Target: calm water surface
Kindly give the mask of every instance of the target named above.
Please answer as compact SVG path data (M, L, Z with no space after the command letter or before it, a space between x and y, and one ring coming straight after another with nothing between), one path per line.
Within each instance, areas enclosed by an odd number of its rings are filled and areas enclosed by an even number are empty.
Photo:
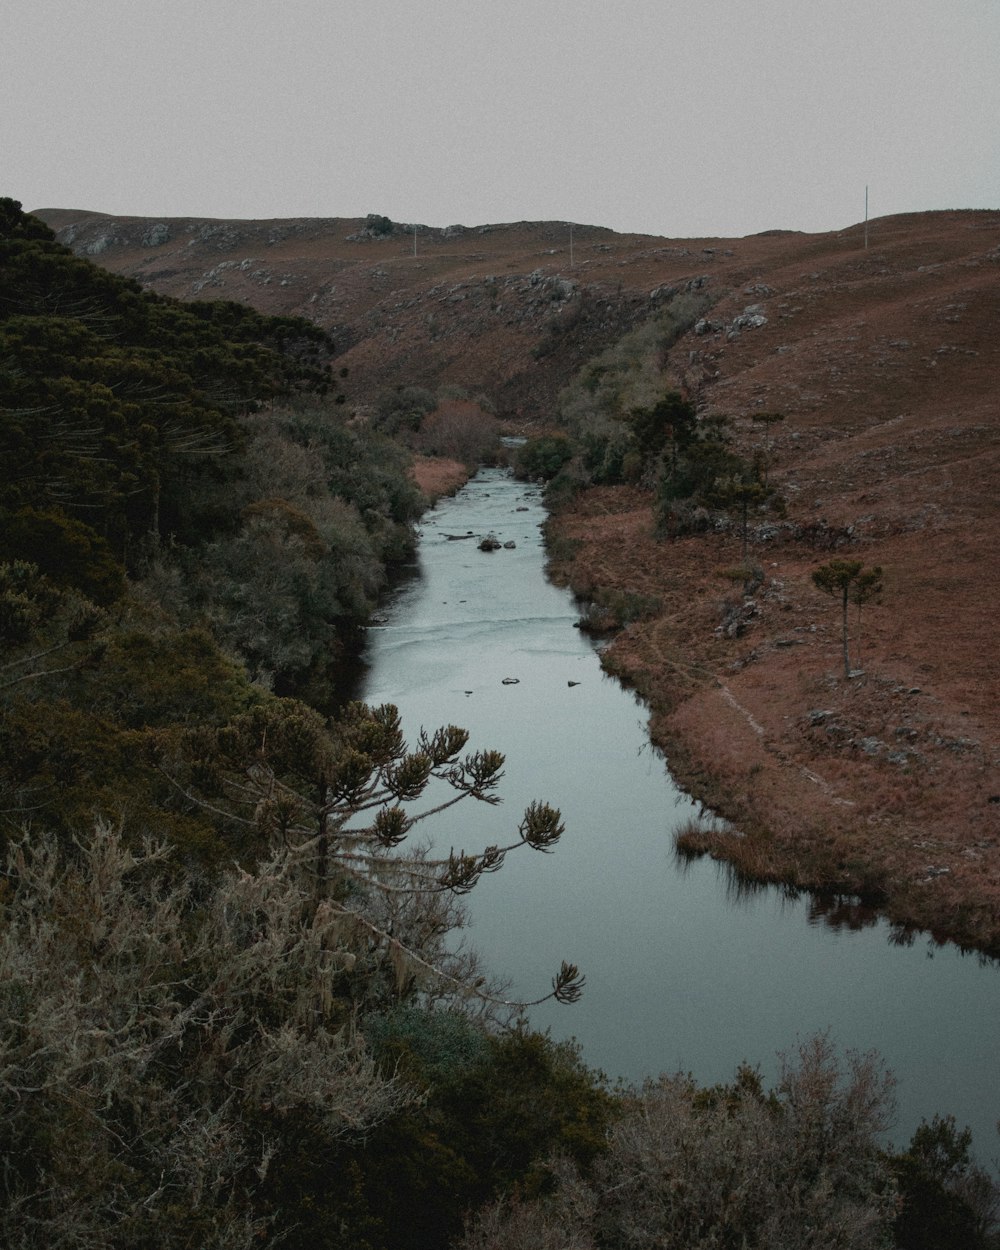
M469 895L470 941L491 971L510 979L513 995L529 1000L545 992L562 958L578 964L588 979L583 999L573 1006L545 1004L530 1014L533 1025L579 1041L588 1064L631 1080L684 1069L703 1083L729 1079L744 1059L774 1078L777 1053L824 1029L841 1049L879 1050L899 1080L897 1141L906 1141L921 1118L947 1112L972 1128L983 1159L1000 1154L1000 969L918 937L911 947L895 945L885 923L835 929L819 919L807 899L788 900L775 888L740 897L728 886L725 872L709 860L679 868L673 855L672 830L699 809L672 784L665 762L648 744L646 711L617 682L602 673L595 649L577 629L573 597L546 581L540 526L545 517L538 491L496 470L484 470L453 500L443 501L423 519L418 568L386 606L386 624L370 630L361 698L398 704L411 741L421 725L459 724L470 730L470 748L495 747L507 755L500 807L460 805L433 826L436 845L471 851L510 838L528 801L540 797L561 808L567 832L552 855L520 850ZM484 554L466 532L515 542L516 547Z

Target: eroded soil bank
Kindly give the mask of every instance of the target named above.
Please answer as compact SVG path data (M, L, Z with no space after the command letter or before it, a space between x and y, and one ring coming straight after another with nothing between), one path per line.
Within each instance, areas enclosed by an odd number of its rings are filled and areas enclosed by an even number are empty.
M728 821L734 831L708 830L699 845L750 877L874 900L903 931L910 925L995 955L1000 953L1000 806L998 667L989 604L995 600L997 562L974 531L941 513L916 526L886 522L848 550L826 551L782 529L769 537L757 533L749 554L764 578L747 592L732 572L741 560L740 539L732 530L669 541L655 537L651 498L634 487L590 489L548 523L551 572L584 599L609 602L621 625L605 653L605 666L640 691L651 707L650 734L667 753L671 772L681 785ZM835 553L883 565L887 581L880 603L865 606L859 636L851 609L852 661L864 674L844 679L840 605L814 588L810 573Z

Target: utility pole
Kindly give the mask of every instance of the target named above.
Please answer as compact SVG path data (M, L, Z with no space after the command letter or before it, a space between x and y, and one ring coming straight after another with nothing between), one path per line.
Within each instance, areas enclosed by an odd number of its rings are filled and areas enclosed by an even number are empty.
M569 228L570 232L569 236L570 242L570 267L574 267L574 250L573 229L574 231L573 223L571 223Z
M866 183L865 192L865 211L864 234L864 246L867 251L868 247L868 187Z

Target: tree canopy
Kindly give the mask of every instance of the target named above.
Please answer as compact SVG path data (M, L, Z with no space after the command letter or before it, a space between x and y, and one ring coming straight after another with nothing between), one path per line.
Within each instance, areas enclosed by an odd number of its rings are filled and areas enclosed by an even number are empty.
M109 543L117 559L127 562L130 545L147 533L192 535L207 520L196 498L199 485L216 470L219 459L239 449L245 440L238 418L264 401L299 392L324 393L334 385L329 368L335 345L321 329L305 320L265 317L237 303L184 304L143 290L137 283L106 273L62 247L43 223L23 213L15 200L2 199L0 213L0 517L30 506L87 526Z

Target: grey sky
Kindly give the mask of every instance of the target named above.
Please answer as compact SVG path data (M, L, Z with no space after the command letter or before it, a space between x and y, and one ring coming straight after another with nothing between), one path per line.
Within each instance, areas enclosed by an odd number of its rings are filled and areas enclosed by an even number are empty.
M745 234L776 227L815 231L841 228L862 219L867 183L872 216L912 210L1000 206L1000 0L504 0L5 0L0 45L0 190L28 208L69 207L135 215L245 217L384 215L437 226L551 218L679 237Z

